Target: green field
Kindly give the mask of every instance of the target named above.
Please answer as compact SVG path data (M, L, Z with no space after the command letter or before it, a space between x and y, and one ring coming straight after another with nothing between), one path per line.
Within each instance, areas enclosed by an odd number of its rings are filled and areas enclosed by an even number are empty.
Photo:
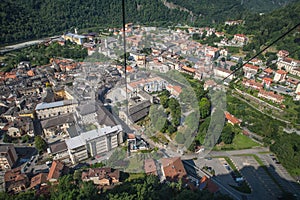
M247 149L259 146L261 145L257 143L252 140L248 137L242 134L236 134L234 138L232 144L225 144L221 146L215 146L214 150L234 150Z

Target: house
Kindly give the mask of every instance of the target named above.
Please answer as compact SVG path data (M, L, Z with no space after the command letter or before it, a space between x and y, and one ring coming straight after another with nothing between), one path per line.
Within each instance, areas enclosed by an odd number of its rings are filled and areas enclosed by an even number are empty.
M243 80L242 84L246 86L247 87L249 87L253 89L258 90L262 89L262 85L263 86L261 83L254 81L256 80L250 79L243 79Z
M15 148L13 144L0 144L0 169L3 170L7 170L12 168L16 162L18 158L17 154L16 153Z
M265 87L266 88L270 88L271 84L273 80L273 79L266 77L264 77L262 81L262 83Z
M196 71L196 69L186 66L182 66L181 69L182 72L192 75L194 75Z
M162 173L164 178L165 177L167 181L175 181L175 182L181 179L181 180L185 180L187 177L187 173L182 162L180 157L172 157L170 158L161 158L160 160L162 168Z
M277 54L278 59L279 58L283 58L288 56L289 54L289 52L285 50L279 50Z
M115 184L119 183L120 176L120 172L118 169L114 169L107 167L103 168L99 168L91 169L91 168L86 172L87 171L82 172L82 181L93 181L94 184L104 186Z
M271 68L267 68L263 71L267 74L265 75L271 76L274 72Z
M21 167L19 167L12 170L8 171L5 172L4 177L5 187L7 192L10 193L18 193L22 191L25 191L28 186L29 182L28 177L24 174L21 173Z
M243 34L235 34L233 39L232 42L238 44L246 44L248 42L248 38Z
M259 97L261 97L272 101L276 103L282 103L284 99L284 97L280 95L273 93L275 92L270 91L266 91L262 89L262 90L259 91L258 96Z
M149 175L151 174L156 176L158 175L155 161L153 160L155 159L149 158L151 159L146 159L144 162L144 169L146 174Z
M281 82L285 81L285 80L287 73L286 71L282 70L277 70L273 79L275 83L276 82Z
M255 74L256 75L257 73L259 68L260 67L256 66L250 64L246 64L243 66L244 76L245 77L249 79L253 78Z
M240 125L241 122L242 121L232 115L228 112L226 112L228 111L224 112L226 120L228 120L226 121L232 125Z
M179 86L174 86L170 84L166 86L166 91L167 89L170 93L170 94L175 96L178 97L182 91L182 88Z
M282 57L284 58L279 57L277 61L277 63L278 69L287 71L288 72L292 71L295 68L300 67L300 61L298 60L293 59L288 57Z
M56 160L55 159L52 163L52 164L47 177L47 181L53 182L57 182L60 177L69 173L69 169L63 162Z
M34 189L38 189L42 186L48 185L47 184L47 173L40 173L31 178L31 179L30 187L28 188Z
M65 140L72 163L74 164L80 161L87 159L89 155L91 156L95 156L102 153L109 151L117 147L121 143L123 142L123 132L121 125L111 126L107 126L93 130L82 133L79 135L69 139Z

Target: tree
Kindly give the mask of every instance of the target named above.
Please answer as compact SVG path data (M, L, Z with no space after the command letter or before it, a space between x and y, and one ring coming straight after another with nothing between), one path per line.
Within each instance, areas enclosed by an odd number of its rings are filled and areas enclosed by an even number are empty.
M210 101L205 97L201 98L201 99L199 103L200 117L203 119L207 117L208 115L209 117L210 111Z
M42 152L46 150L47 148L47 144L45 140L40 136L35 136L35 146L39 152Z
M168 97L166 95L162 95L161 97L160 95L160 104L165 108L169 107L168 106Z
M99 194L98 196L97 190L95 186L92 181L88 181L90 182L83 182L80 189L79 195L77 196L77 200L85 199L94 200L99 199Z
M226 144L231 144L233 140L234 136L235 135L233 131L233 127L231 125L227 124L224 128L221 134L221 139L220 137L221 141L222 141Z

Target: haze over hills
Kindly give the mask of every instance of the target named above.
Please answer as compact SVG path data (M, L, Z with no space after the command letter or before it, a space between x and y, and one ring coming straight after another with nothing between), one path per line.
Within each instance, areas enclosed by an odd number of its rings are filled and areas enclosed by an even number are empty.
M55 1L51 0L39 1L29 0L24 2L20 0L4 0L0 2L0 11L1 31L0 44L4 44L11 43L53 35L60 34L76 27L80 29L95 27L107 27L120 26L122 20L121 11L121 1L117 0L103 1L105 0L89 0L85 1L75 0L59 0ZM161 26L173 25L175 23L195 25L196 26L222 22L229 19L234 19L243 18L251 12L263 12L272 10L295 0L275 0L271 1L267 0L253 0L249 1L233 0L226 0L221 2L216 0L191 0L187 1L181 0L150 0L126 0L127 21L131 22ZM171 7L165 2L172 2Z

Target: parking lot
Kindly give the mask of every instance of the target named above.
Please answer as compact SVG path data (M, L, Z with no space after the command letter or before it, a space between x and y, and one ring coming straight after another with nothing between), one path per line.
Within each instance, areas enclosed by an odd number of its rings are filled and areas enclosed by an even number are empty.
M211 167L215 172L216 177L218 177L222 183L236 186L237 184L233 178L230 174L231 170L232 171L228 165L225 160L224 158L213 158L209 160L207 159L201 159L195 160L195 164L200 168L202 168L205 166ZM227 166L225 165L226 163L227 165ZM227 168L229 167L229 169Z
M231 158L232 160L240 171L240 172L245 178L248 182L253 191L251 195L250 196L251 199L275 199L281 195L281 190L267 173L257 162L252 156L232 156Z

